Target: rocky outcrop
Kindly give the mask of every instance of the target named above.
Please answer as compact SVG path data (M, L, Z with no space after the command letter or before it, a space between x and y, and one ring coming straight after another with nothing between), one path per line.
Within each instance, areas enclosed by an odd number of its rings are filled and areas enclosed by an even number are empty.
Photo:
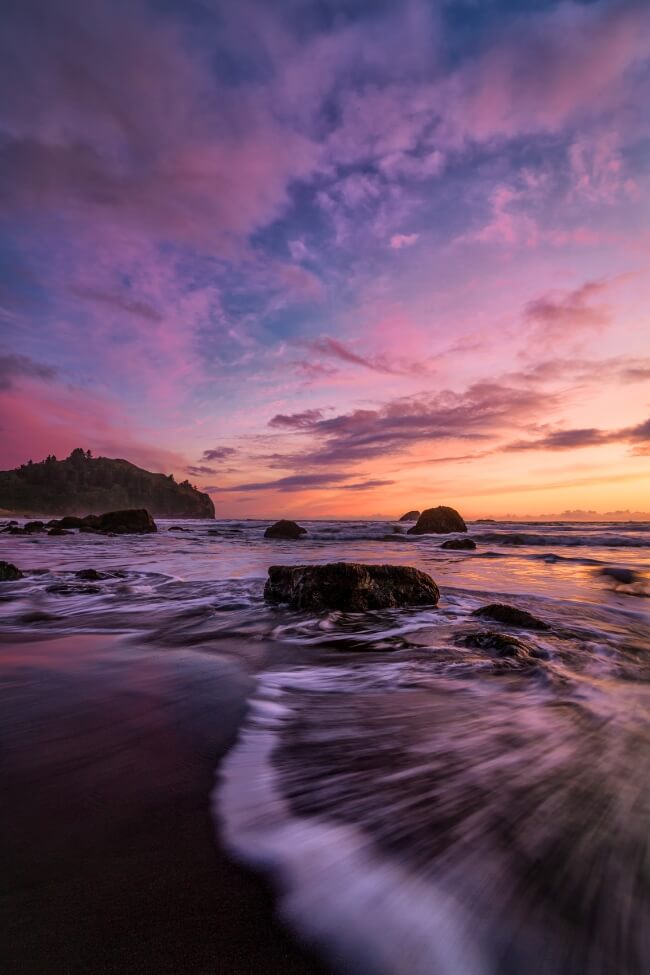
M322 565L271 566L263 594L269 602L287 603L294 609L339 610L351 612L410 606L435 605L439 599L439 590L432 578L420 570L408 566L376 565L338 562Z
M399 518L399 522L405 522L416 521L420 516L420 511L416 510L412 510L407 512Z
M145 509L128 509L124 510L107 512L99 516L97 522L98 531L122 534L133 533L149 533L158 531L156 524L150 513Z
M145 508L155 516L174 519L193 518L215 518L214 504L208 494L198 490L185 480L178 484L173 476L144 470L125 460L90 456L89 452L77 448L63 461L51 456L42 462L24 464L12 470L0 471L0 509L39 516L46 512L52 515L76 516L88 512L96 513L131 508ZM81 528L79 524L59 526Z
M0 561L0 581L17 581L23 578L23 573L14 565L6 561Z
M301 538L301 536L307 533L307 530L291 520L280 520L265 530L264 537L266 538L295 540Z
M551 629L547 623L528 612L506 604L494 603L475 610L472 615L493 620L503 624L531 630L546 630Z
M450 539L444 542L440 546L441 549L450 550L475 550L477 546L475 542L471 539L467 538L468 539Z
M455 509L445 506L440 506L424 510L420 515L415 526L409 529L408 534L442 534L467 531L467 527L463 519Z

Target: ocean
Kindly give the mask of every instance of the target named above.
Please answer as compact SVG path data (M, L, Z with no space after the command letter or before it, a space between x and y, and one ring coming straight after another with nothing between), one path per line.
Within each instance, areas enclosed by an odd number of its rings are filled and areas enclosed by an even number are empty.
M270 877L282 919L301 940L315 947L336 971L378 975L586 975L650 972L650 524L470 522L476 551L441 550L441 536L408 536L404 524L360 521L301 521L309 535L296 542L263 539L266 521L158 521L158 534L138 536L0 536L0 556L27 573L19 582L0 583L0 632L24 638L90 633L117 634L162 653L187 649L255 662L256 685L236 743L217 770L210 802L217 836L235 858ZM413 565L430 573L442 591L438 607L349 614L312 614L264 604L263 589L268 565L351 561ZM498 601L529 611L548 625L543 631L514 628L474 616L472 611ZM98 569L100 580L79 579L77 570ZM505 650L494 634L517 638Z

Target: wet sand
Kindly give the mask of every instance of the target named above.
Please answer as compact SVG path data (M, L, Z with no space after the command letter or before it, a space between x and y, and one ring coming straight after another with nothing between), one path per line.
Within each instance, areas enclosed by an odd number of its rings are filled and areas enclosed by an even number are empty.
M85 973L217 973L316 973L324 970L294 943L274 919L273 899L263 881L229 860L216 841L208 802L218 761L233 744L252 684L251 677L229 658L188 651L144 651L109 637L68 636L39 642L0 643L0 672L3 799L0 814L3 853L1 927L7 973Z

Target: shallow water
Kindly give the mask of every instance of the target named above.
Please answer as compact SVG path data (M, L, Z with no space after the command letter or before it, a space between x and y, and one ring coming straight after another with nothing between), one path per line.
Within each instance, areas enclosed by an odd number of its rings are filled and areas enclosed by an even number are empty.
M161 522L156 536L0 536L0 556L27 572L25 580L0 585L0 629L12 633L132 632L158 646L198 648L255 658L256 648L270 647L247 722L219 777L213 798L216 821L234 854L273 873L280 892L280 909L292 927L318 944L343 971L386 973L544 973L641 973L650 969L650 524L470 524L476 552L442 551L438 536L408 537L403 526L377 522L303 522L310 536L296 543L263 539L264 522ZM431 573L442 591L438 608L318 616L263 604L262 589L268 565L342 560L415 565ZM497 599L530 610L551 626L543 632L512 629L471 616L473 610ZM486 633L509 633L520 641L508 656L501 656ZM95 567L108 577L97 582L78 580L75 571Z

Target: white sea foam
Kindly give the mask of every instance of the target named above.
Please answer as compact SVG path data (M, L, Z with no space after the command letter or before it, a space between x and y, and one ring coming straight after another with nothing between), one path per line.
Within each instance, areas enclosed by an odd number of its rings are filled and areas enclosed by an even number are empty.
M485 975L489 972L468 911L441 886L423 880L380 854L360 828L347 824L335 824L323 818L294 816L278 787L278 776L270 760L284 714L277 702L278 685L290 675L271 675L261 680L250 721L223 765L211 800L220 837L237 857L252 866L273 871L279 891L281 916L306 940L318 945L348 970L386 975ZM311 674L303 670L296 683L322 689L335 675L315 668Z

